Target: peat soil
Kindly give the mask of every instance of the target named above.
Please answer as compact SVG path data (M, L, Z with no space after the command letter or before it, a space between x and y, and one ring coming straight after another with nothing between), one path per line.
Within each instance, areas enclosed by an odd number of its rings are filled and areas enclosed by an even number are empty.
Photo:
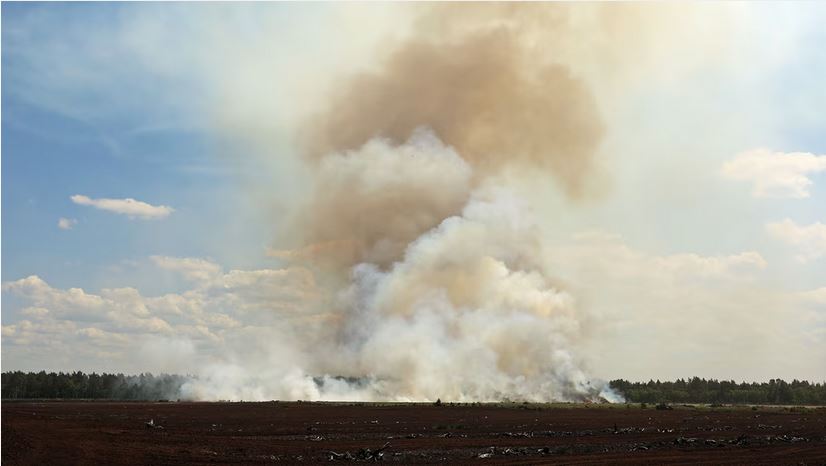
M778 464L826 465L826 408L676 406L670 410L628 405L441 404L362 404L290 402L236 402L232 403L55 401L31 402L3 401L2 406L2 464L106 464L125 465L148 464L254 464L278 462L293 464L382 461L399 463L482 464Z

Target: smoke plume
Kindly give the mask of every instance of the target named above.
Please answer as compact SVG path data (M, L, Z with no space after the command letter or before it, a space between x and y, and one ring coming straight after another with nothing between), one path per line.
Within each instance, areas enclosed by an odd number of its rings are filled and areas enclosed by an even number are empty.
M302 125L300 141L313 179L308 196L299 202L274 257L312 269L328 296L323 322L312 335L290 346L292 364L276 371L280 376L270 394L317 399L409 400L577 400L615 397L602 383L590 380L578 351L589 320L572 295L552 278L552 265L544 262L543 242L529 199L520 199L514 190L533 178L555 183L572 202L588 195L604 128L596 98L572 60L581 47L571 29L578 20L568 6L461 5L425 8L408 38L389 47L373 68L338 81L325 105ZM588 59L610 58L610 46L593 46ZM196 393L205 388L196 382L188 388ZM620 20L605 30L616 33Z
M469 36L440 43L429 40L414 40L392 53L379 71L362 75L343 85L326 112L310 123L309 154L320 159L332 151L354 149L374 137L385 137L397 143L404 142L417 127L427 126L471 164L478 178L497 173L508 167L541 170L553 175L573 195L581 194L584 180L602 133L602 127L593 97L566 67L556 64L545 65L535 62L507 29L473 32Z

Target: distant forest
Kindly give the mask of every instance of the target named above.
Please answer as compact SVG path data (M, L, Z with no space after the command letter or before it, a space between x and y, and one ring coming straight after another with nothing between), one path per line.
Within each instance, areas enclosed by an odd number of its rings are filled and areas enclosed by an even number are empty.
M67 373L25 372L2 372L2 399L26 399L49 398L76 399L156 400L177 398L184 383L188 380L186 376L162 374L157 376L150 373L137 375L84 373L80 372Z
M673 382L667 381L631 382L620 379L611 381L610 386L625 397L627 402L638 403L698 403L741 404L778 404L801 405L826 405L826 384L794 380L790 383L780 379L773 379L768 382L758 383L737 383L733 381L720 381L713 379L708 380L695 377L687 380L681 379Z
M632 403L784 404L795 405L826 405L826 384L794 380L790 383L779 379L761 383L740 383L695 377L671 382L650 381L646 382L631 382L620 379L611 381L610 386ZM149 400L176 399L180 396L181 388L190 377L166 374L156 375L149 373L136 375L84 373L80 372L65 373L29 372L2 372L2 399L86 399Z

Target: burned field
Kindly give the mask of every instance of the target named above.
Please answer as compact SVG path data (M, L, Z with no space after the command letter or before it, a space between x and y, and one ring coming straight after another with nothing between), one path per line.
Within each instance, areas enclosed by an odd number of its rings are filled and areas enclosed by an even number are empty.
M350 404L283 402L234 403L53 402L3 402L2 407L2 464L241 464L281 462L296 463L386 461L404 463L455 463L480 462L518 464L553 463L592 463L819 464L826 464L826 408L738 407L715 408L679 406L667 410L635 405L498 405Z

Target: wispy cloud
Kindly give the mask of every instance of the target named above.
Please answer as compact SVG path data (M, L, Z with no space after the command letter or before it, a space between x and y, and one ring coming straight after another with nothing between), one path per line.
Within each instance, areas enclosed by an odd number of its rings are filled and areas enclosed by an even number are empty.
M166 217L174 211L172 207L164 205L155 206L147 203L130 198L122 199L113 199L105 198L93 199L83 195L77 194L70 197L73 202L80 205L85 205L94 207L98 209L112 212L129 216L130 218L151 219L158 219Z
M221 273L221 267L217 264L208 260L196 258L186 258L163 256L156 255L151 257L152 262L157 266L163 269L179 272L186 278L193 281L207 281L217 278Z
M70 218L60 217L57 224L60 229L65 230L70 230L74 227L73 226L77 224L77 220L73 218Z
M734 159L724 164L722 168L722 174L728 178L741 181L749 181L753 183L752 196L759 198L806 198L810 196L809 187L813 183L809 175L826 171L826 155L816 155L811 153L797 152L789 153L775 152L765 149L755 149L738 154Z
M766 225L767 231L773 236L788 244L793 246L798 249L797 259L802 262L806 262L817 259L826 255L826 224L818 222L807 226L800 225L788 218L780 222L770 223Z

